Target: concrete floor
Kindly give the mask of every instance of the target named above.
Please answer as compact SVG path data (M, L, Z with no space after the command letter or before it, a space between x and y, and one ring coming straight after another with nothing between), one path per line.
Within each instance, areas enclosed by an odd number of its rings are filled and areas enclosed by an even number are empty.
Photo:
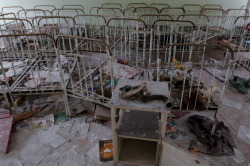
M112 165L112 162L107 162L103 163L99 161L99 149L98 144L99 140L104 140L111 139L111 130L109 121L104 124L95 122L87 123L85 122L86 118L91 118L89 114L81 114L77 117L73 118L66 122L57 122L53 123L52 113L53 113L63 110L60 100L55 102L56 107L42 115L35 115L38 117L33 117L18 123L14 126L12 131L8 154L4 154L0 151L0 166L49 166L79 166L83 165L90 166L107 166ZM226 90L225 97L218 113L218 120L223 122L230 128L236 144L237 153L236 156L230 156L214 157L201 154L198 155L209 161L212 166L250 166L250 139L239 139L237 135L240 127L245 126L246 129L250 129L250 95L241 95L236 89L230 86ZM198 113L212 117L214 113ZM181 144L178 145L185 148L187 145ZM174 143L178 144L178 139L173 141Z

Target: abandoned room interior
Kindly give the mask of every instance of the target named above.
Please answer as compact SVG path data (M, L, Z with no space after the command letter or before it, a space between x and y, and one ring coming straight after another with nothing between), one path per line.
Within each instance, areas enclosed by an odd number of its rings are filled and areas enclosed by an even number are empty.
M2 0L0 6L0 166L250 166L250 0L159 0L129 1L117 0L53 0Z

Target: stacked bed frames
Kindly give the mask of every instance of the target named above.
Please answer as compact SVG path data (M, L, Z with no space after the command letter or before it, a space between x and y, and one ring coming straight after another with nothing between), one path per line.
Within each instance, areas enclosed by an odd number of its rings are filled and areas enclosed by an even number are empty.
M229 80L240 67L248 76L249 64L249 21L248 11L244 9L230 9L225 11L218 5L207 5L187 4L180 7L171 7L167 4L160 4L154 3L150 5L143 3L129 3L126 9L122 9L122 5L117 3L106 3L99 7L92 7L89 15L81 5L66 5L60 8L50 5L38 5L31 9L25 9L19 6L3 7L0 17L1 26L0 31L0 41L1 93L12 106L16 95L28 95L62 93L64 97L64 101L67 114L71 115L68 97L74 97L107 106L116 85L120 78L150 81L164 81L169 82L169 87L174 110L198 110L202 111L211 110L217 111L224 95ZM208 51L216 49L216 57Z

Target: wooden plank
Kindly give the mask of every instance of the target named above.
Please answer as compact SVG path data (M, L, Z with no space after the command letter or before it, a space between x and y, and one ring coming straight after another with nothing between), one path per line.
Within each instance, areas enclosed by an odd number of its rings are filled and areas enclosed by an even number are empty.
M96 105L95 112L95 119L100 120L111 120L111 112L110 108L105 107L100 105Z

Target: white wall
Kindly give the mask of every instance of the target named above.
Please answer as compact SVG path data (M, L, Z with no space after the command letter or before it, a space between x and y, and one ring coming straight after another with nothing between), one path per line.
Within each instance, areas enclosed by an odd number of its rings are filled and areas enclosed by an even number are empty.
M4 6L21 6L25 8L26 9L30 9L34 7L36 5L53 5L59 8L64 5L76 4L80 4L84 6L86 14L87 13L88 13L91 7L95 6L99 6L103 3L110 2L121 3L125 9L128 3L143 2L150 4L151 3L167 3L171 6L181 6L184 4L192 4L192 3L204 5L205 4L218 4L223 5L224 9L233 8L239 8L244 5L246 5L248 0L0 0L0 9Z

